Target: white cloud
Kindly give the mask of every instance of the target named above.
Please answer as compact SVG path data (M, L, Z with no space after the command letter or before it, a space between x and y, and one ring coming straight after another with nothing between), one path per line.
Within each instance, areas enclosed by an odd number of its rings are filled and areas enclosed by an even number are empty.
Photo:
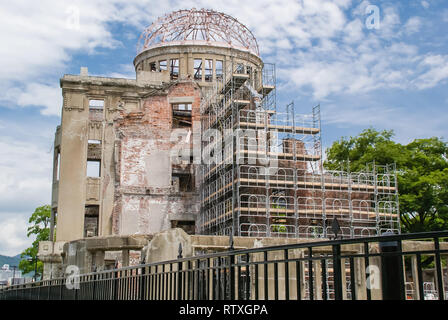
M0 225L0 254L8 256L14 256L22 252L26 248L30 246L33 240L26 237L27 229L27 220L24 215L20 215L14 214L15 215L10 215L6 218L2 218Z
M9 103L15 103L16 105L24 107L29 106L34 106L45 107L41 112L44 115L60 115L62 107L62 95L60 87L55 85L52 86L39 83L27 83L23 89L15 88L6 93L4 99Z
M68 1L48 1L32 2L20 0L2 5L0 12L0 18L4 26L9 26L0 29L0 34L3 44L0 50L0 66L2 70L0 80L10 80L24 81L28 77L43 76L54 73L54 69L61 69L70 58L70 52L74 50L90 50L90 52L99 47L111 48L117 45L117 42L107 28L106 22L113 7L107 6L97 6L93 3L88 1L78 1L74 4ZM79 27L74 27L71 16L79 14Z
M0 150L2 150L2 156L0 159L0 212L9 212L15 209L30 209L45 204L49 204L51 196L51 183L52 153L30 142L24 142L10 138L4 137L0 139Z
M286 62L276 67L294 70L290 73L300 77L292 81L299 87L312 87L314 97L324 98L328 95L337 93L367 91L386 86L399 87L414 80L416 67L424 57L416 55L414 60L391 51L394 41L399 41L402 29L409 34L419 32L423 23L421 17L411 17L402 25L398 9L390 5L379 5L381 21L379 30L368 30L365 25L365 8L371 3L367 0L359 3L347 0L334 1L324 0L281 0L277 1L261 0L256 5L263 10L254 10L254 3L230 0L214 4L213 9L232 15L246 25L256 36L263 55L269 59ZM94 53L99 47L112 48L120 45L119 36L111 33L109 24L116 22L136 27L137 35L158 16L182 8L210 8L210 2L203 0L168 1L153 6L151 1L128 1L122 0L93 2L88 0L52 2L48 0L36 3L32 9L22 0L9 5L0 14L0 19L12 28L3 28L0 32L5 44L0 51L0 67L4 72L0 76L0 81L6 89L0 96L0 100L6 100L5 92L19 92L19 99L13 98L8 101L18 101L19 105L44 105L43 114L58 114L60 102L56 85L49 85L50 81L26 83L38 75L43 79L50 73L59 75L73 52L82 50ZM133 77L133 69L129 69L108 73L112 76L123 77ZM30 15L25 16L22 9L26 6ZM341 75L348 74L341 83ZM38 99L29 99L38 93ZM317 81L322 81L322 85L317 87ZM75 25L79 16L79 28ZM129 38L128 31L124 38ZM358 70L351 70L355 65ZM57 103L52 102L57 96ZM410 45L402 44L403 48Z
M422 19L419 17L410 17L404 26L404 29L406 33L410 34L415 33L419 31L422 25Z
M433 87L441 82L445 82L448 78L448 55L428 55L420 62L419 67L425 71L415 79L414 83L418 89L424 89Z
M426 9L429 8L430 5L428 1L421 1L421 5Z

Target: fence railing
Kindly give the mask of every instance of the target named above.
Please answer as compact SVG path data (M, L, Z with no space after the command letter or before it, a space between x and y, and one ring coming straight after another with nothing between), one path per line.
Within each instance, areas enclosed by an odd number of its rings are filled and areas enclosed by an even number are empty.
M180 250L179 259L81 275L71 273L66 277L7 287L0 290L0 299L61 300L225 300L319 300L424 299L447 299L447 282L448 232L390 235L378 237L313 242L229 251L183 258ZM431 295L425 291L431 282Z

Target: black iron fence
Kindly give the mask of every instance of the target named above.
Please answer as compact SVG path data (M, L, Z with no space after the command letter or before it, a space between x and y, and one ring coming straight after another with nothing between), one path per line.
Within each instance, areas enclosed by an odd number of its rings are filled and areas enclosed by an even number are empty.
M419 300L432 299L447 300L448 282L447 268L448 256L448 232L430 233L392 235L377 237L316 242L312 241L306 243L228 251L185 258L169 261L79 275L72 273L66 277L7 287L0 290L0 299L75 300L204 300L336 300L409 299Z

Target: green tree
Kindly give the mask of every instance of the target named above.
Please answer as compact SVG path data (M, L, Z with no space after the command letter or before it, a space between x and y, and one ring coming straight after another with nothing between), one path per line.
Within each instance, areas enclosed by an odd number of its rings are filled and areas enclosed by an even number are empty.
M21 254L22 259L19 264L19 269L24 273L34 272L35 268L35 264L37 260L37 274L42 274L43 268L43 263L37 259L38 249L38 245L40 241L45 241L49 240L50 231L50 227L51 207L48 205L37 207L34 212L31 216L28 221L31 225L27 230L27 237L35 236L35 240L33 241L32 246L24 250Z
M448 162L447 158L448 148L448 143L438 138L418 139L404 146L392 140L393 130L378 131L370 128L365 130L356 137L342 138L334 143L326 152L327 156L324 166L328 169L349 169L353 171L361 171L366 164L374 161L380 165L395 163L397 167L397 174L401 219L402 228L404 232L417 232L443 230L448 229Z

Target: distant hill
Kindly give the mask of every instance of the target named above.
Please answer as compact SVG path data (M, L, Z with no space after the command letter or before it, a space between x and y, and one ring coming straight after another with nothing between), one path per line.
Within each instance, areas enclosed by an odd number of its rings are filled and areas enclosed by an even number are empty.
M17 255L12 257L0 255L0 269L4 264L8 264L11 268L11 266L18 266L21 259L20 254ZM34 271L31 272L27 274L22 274L23 277L33 277L34 275Z
M20 254L17 255L12 257L0 255L0 268L5 264L7 264L11 266L18 266L21 259L20 256Z

